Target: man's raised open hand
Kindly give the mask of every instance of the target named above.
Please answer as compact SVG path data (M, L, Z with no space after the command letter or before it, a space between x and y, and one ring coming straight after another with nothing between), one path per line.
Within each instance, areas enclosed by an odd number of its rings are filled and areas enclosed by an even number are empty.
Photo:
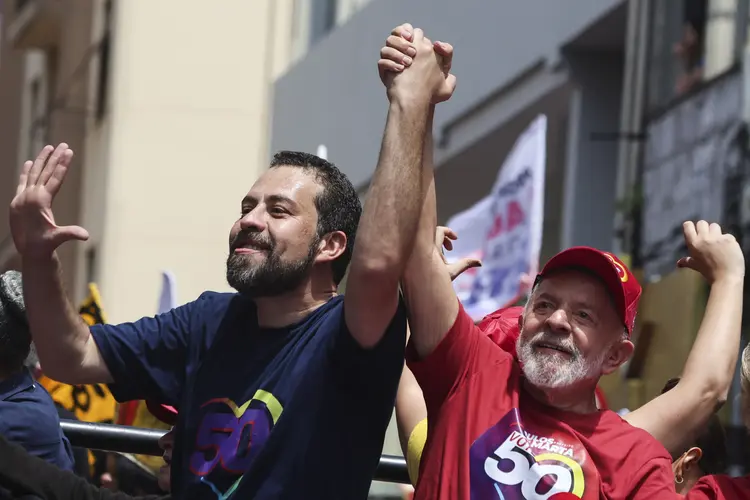
M86 240L89 236L86 230L78 226L60 226L56 225L52 209L52 202L62 185L74 153L64 142L55 147L49 145L44 147L34 161L28 161L24 163L15 196L10 205L10 227L16 250L26 259L49 258L62 243L71 240Z
M699 272L712 284L718 280L725 278L743 279L745 271L744 255L736 239L730 234L722 233L722 229L717 223L710 223L703 220L697 222L687 221L682 225L689 256L679 260L677 266L681 268L689 268Z
M450 263L448 263L443 252L443 248L451 252L453 246L452 241L455 241L458 237L456 233L450 228L443 226L436 226L435 244L441 256L452 281L464 272L471 268L481 267L481 260L469 257L462 258Z

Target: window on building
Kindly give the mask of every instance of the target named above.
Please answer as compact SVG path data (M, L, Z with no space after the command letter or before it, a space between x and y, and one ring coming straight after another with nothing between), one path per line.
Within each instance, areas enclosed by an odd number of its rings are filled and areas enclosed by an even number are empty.
M311 0L310 21L310 45L313 45L331 31L336 24L337 4L337 0Z
M111 49L112 7L112 0L106 0L104 4L104 18L102 34L99 49L99 62L97 78L96 101L96 116L97 120L102 120L106 113L108 104L108 94L110 67Z
M360 10L372 0L294 0L292 28L291 38L292 42L292 59L296 60L303 56L309 48L324 37L336 27L348 21L350 17Z
M679 0L672 2L651 2L650 41L648 96L648 109L653 110L662 108L671 102L678 94L678 81L684 81L688 52L692 55L699 46L702 52L702 44L693 36L688 44L687 33L694 34L694 30L687 30L686 16L688 5L693 0Z
M719 2L707 0L676 0L664 2L651 2L649 71L648 82L648 107L651 112L662 109L681 96L689 94L700 86L702 82L715 78L733 66L744 43L745 23L739 19L741 12L747 12L747 0L736 0L720 8Z

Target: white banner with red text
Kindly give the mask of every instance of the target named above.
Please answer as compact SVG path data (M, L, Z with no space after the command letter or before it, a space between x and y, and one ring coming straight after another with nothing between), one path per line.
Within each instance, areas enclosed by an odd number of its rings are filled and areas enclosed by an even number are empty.
M482 267L468 270L454 281L454 290L473 319L478 320L487 314L516 301L523 292L522 279L524 275L533 276L538 270L543 228L544 191L547 117L540 114L519 137L501 167L491 193L469 209L452 217L447 224L460 238L454 242L454 248L446 257L449 262L466 257L476 257L483 261Z

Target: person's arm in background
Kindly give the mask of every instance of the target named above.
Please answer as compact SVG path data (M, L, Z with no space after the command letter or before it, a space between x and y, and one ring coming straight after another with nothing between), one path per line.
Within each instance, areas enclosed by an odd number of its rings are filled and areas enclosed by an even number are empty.
M77 226L61 227L55 224L52 203L64 180L74 153L64 142L55 147L45 146L34 161L28 161L24 164L15 196L10 205L10 227L15 246L21 256L24 294L29 324L41 363L46 373L54 379L71 384L102 383L112 382L112 378L86 325L68 299L63 288L62 269L55 250L66 241L89 239L86 230Z
M0 488L4 488L13 494L14 498L23 495L37 497L42 500L135 500L169 500L171 496L158 496L154 495L134 497L123 493L98 488L82 478L70 472L61 470L55 466L29 454L21 447L11 443L0 434Z
M399 303L399 281L411 252L421 209L422 191L420 182L424 136L432 101L442 90L445 80L430 42L424 39L422 31L412 29L409 36L415 50L408 68L397 75L387 75L385 81L390 104L378 164L373 177L357 233L348 278L344 303L346 326L361 347L370 348L378 344L395 314Z
M671 390L657 397L624 417L631 425L644 429L662 443L672 455L681 454L695 439L704 428L710 416L725 402L734 375L740 340L745 266L743 253L733 235L723 234L719 226L701 221L696 224L687 221L683 226L690 257L680 260L677 266L692 269L701 273L709 283L711 287L705 313L679 383Z

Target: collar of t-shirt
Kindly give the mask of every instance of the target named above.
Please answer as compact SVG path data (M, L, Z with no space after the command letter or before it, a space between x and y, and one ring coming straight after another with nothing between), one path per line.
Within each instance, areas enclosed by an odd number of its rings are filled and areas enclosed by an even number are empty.
M589 413L580 413L563 410L545 404L537 400L525 387L525 382L522 375L519 380L521 389L520 394L523 405L528 408L530 407L534 412L548 415L559 421L578 427L585 426L593 429L604 419L609 415L613 413L607 410L599 410Z
M13 374L4 380L0 381L0 400L8 400L17 394L29 389L34 385L34 381L28 369L24 368L22 370Z

